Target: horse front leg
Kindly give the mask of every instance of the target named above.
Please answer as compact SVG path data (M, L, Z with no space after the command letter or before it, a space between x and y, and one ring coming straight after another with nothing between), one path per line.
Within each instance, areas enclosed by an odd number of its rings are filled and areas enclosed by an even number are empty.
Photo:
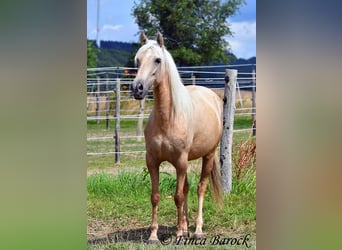
M160 200L159 185L159 168L160 162L155 160L151 155L147 153L146 156L146 161L150 176L151 180L152 190L151 196L152 212L152 214L151 233L147 243L158 243L159 241L157 234L158 228L157 218L158 204Z
M176 192L174 198L175 204L177 208L178 221L177 224L177 237L183 236L187 236L188 232L187 217L187 203L185 200L187 197L188 190L187 175L186 177L187 171L187 155L186 157L180 158L180 160L175 164L177 176L177 183Z

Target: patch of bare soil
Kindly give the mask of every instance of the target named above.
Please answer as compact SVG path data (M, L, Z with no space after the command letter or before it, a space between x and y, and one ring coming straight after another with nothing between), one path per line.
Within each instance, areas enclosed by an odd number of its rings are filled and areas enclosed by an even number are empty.
M112 243L123 242L129 242L144 243L148 240L150 233L150 227L142 227L126 229L117 230L113 230L115 227L113 223L109 221L104 221L92 219L89 219L88 222L87 236L88 240L88 244L93 245L104 245ZM158 234L159 239L165 235L176 234L176 227L171 227L167 226L159 225Z
M123 242L142 243L146 243L149 237L150 233L150 227L139 227L116 230L113 221L104 221L92 219L88 219L88 225L87 236L89 245L107 245L113 243ZM218 235L222 238L227 237L236 237L234 238L242 237L246 235L245 233L238 232L232 228L216 228L216 232L214 234L212 233L204 234L204 237L211 238ZM159 225L158 234L158 238L163 241L168 239L172 240L176 240L176 226L171 226ZM256 233L248 233L250 239L248 244L255 245L256 237ZM189 229L190 235L187 237L192 237L195 230L195 226L190 226Z

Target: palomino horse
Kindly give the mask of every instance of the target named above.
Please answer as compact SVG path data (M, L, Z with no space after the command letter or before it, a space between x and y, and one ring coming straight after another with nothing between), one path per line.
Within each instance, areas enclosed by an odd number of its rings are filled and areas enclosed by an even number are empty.
M165 49L162 35L158 32L156 41L148 40L144 33L139 36L142 46L138 51L135 57L135 62L139 69L132 85L132 92L135 99L143 99L150 88L153 88L154 106L144 131L146 144L146 163L151 178L152 188L151 200L152 206L152 217L151 232L148 243L154 243L159 241L157 235L158 226L157 221L157 209L160 198L158 187L159 181L159 167L162 161L169 161L176 169L177 181L176 191L174 198L178 213L177 236L188 235L188 217L187 196L189 188L187 177L188 161L202 157L202 168L200 180L198 187L198 215L196 219L196 229L194 237L199 238L203 236L202 227L203 223L202 214L203 201L206 189L206 178L210 177L212 195L217 203L222 203L222 191L218 165L215 159L215 152L222 133L222 101L214 92L207 88L198 86L191 86L185 87L182 83L174 61L169 52Z

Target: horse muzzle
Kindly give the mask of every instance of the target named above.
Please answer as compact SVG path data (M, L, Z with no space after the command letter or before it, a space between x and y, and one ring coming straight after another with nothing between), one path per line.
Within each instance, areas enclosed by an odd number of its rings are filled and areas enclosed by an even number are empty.
M141 100L146 96L147 90L145 90L144 84L140 81L136 81L138 82L133 82L133 84L131 86L131 91L135 99L140 100Z

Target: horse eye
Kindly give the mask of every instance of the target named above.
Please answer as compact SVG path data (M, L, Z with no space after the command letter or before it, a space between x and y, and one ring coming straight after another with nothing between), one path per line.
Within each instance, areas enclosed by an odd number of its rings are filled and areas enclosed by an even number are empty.
M157 64L161 63L161 58L156 58L155 61L156 65Z
M139 68L140 64L140 62L138 58L136 61L136 67Z

